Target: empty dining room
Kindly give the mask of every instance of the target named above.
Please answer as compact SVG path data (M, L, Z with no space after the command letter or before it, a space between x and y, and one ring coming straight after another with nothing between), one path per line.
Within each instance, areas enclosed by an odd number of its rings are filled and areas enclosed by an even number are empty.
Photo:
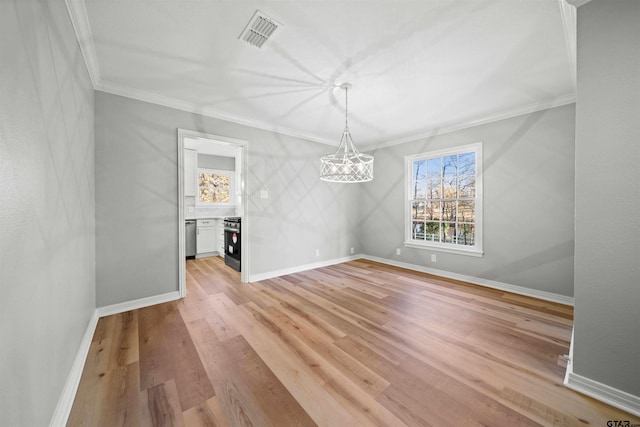
M636 0L460 0L230 1L2 0L0 8L0 426L640 426L640 120L640 3Z

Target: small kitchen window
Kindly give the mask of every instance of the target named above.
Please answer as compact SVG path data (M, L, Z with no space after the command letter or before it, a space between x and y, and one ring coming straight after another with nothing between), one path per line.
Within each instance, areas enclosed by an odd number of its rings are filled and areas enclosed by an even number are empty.
M203 168L198 168L198 193L197 204L202 205L213 205L232 204L233 193L234 189L234 171L209 169Z

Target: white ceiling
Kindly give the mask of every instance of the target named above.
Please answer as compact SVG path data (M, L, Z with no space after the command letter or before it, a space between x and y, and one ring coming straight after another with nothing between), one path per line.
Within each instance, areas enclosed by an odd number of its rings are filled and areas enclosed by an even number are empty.
M354 85L349 94L349 125L356 145L361 148L393 144L436 132L441 132L575 101L571 19L567 19L568 6L561 0L377 0L326 1L176 0L67 0L95 88L322 142L337 144L344 125L344 91L334 86L346 81ZM283 24L260 50L237 38L257 8Z

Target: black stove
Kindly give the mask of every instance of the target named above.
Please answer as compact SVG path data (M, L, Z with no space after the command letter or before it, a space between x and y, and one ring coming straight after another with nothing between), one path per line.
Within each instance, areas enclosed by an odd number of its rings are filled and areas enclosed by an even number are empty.
M225 264L237 271L241 271L241 217L225 217L224 220Z

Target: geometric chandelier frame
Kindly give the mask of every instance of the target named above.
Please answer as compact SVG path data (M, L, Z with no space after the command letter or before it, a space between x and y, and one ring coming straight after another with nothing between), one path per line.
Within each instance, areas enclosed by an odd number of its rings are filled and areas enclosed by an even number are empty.
M345 90L345 127L336 153L321 157L321 172L320 179L329 182L351 183L366 182L373 180L373 156L361 153L356 149L349 131L348 122L348 91L352 86L348 83L343 83L340 87Z

